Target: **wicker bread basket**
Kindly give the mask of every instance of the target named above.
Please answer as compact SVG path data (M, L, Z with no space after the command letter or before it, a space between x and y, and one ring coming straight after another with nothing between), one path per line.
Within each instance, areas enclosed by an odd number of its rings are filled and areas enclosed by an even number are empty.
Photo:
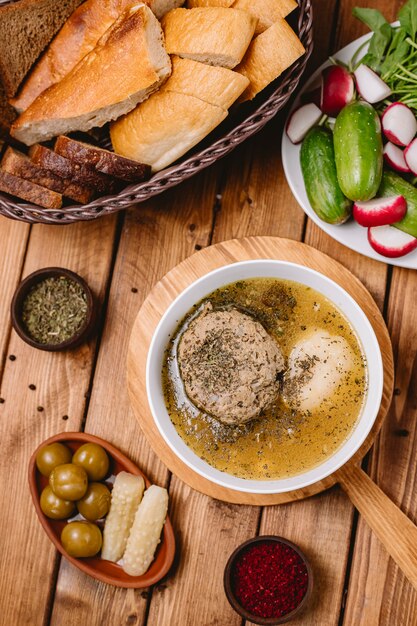
M304 71L313 46L312 35L312 0L298 0L299 7L296 31L306 50L305 54L287 71L251 103L240 105L230 112L228 119L205 140L174 165L159 172L146 182L130 185L115 195L102 197L88 204L66 206L58 210L43 209L24 202L15 202L7 195L0 192L0 214L13 219L30 223L67 224L79 221L96 219L101 216L125 209L160 193L167 189L176 185L212 164L230 152L238 145L261 129L279 110L283 108L296 88ZM109 140L108 135L103 138L103 145L107 147ZM8 4L8 0L0 0L0 5Z

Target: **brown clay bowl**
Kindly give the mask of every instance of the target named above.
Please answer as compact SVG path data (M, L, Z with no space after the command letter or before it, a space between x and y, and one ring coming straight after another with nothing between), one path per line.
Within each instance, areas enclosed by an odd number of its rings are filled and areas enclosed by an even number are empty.
M224 588L228 601L236 612L246 620L261 626L276 626L280 624L286 623L298 617L305 608L311 596L313 587L313 575L311 566L305 555L296 544L282 537L273 535L266 535L252 538L239 545L229 558L224 571ZM299 605L292 611L280 617L264 618L255 615L247 611L239 602L234 592L233 579L235 564L238 557L251 546L271 541L287 545L299 555L306 566L308 577L308 583L306 592Z
M121 566L115 563L102 559L98 556L90 558L76 558L69 556L61 544L60 537L63 528L66 524L66 520L53 520L46 517L40 507L40 495L43 489L48 483L48 479L40 474L36 465L36 455L43 446L56 442L65 443L74 453L83 443L97 443L105 449L110 459L110 465L109 476L104 480L111 489L111 479L123 470L132 474L142 476L148 489L151 483L141 470L121 452L109 443L97 437L85 433L69 432L55 435L46 440L34 451L29 462L28 475L30 490L35 509L43 528L59 552L76 567L93 578L105 583L124 588L145 588L156 583L167 574L172 564L175 553L175 540L172 526L168 517L164 526L161 542L158 547L155 558L147 572L141 576L130 576L124 572Z
M77 347L87 339L93 329L96 318L96 305L92 291L84 279L74 272L65 268L51 267L38 270L27 276L18 286L13 297L11 305L11 318L13 327L22 340L23 340L32 347L46 351L61 351L73 349ZM57 278L62 276L79 284L85 293L87 301L87 311L85 321L78 331L72 337L65 341L57 344L53 344L41 343L34 340L28 332L22 320L22 311L24 300L31 289L38 283L48 278Z

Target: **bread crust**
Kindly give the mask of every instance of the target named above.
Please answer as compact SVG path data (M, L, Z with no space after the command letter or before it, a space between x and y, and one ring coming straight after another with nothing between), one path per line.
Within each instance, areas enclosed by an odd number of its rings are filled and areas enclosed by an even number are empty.
M11 195L47 209L60 209L62 206L62 195L36 184L7 172L0 169L0 190Z
M249 83L249 79L238 73L223 67L217 67L208 65L188 59L173 56L172 60L172 66L173 70L171 76L162 88L164 90L192 96L196 97L210 104L222 107L226 112L247 87Z
M250 83L238 101L251 100L269 84L277 78L299 58L304 54L305 50L297 36L286 21L282 18L253 40L241 64L236 68L237 72L241 73L249 79Z
M31 145L76 130L88 130L93 127L99 127L133 109L137 104L158 88L161 82L169 75L171 67L170 60L163 47L163 34L158 22L153 14L146 5L137 5L124 14L102 38L94 50L84 57L76 67L59 82L41 94L25 112L21 114L12 127L11 132L13 136L27 145ZM158 34L151 41L162 60L157 67L154 62L155 50L151 50L148 38L148 29Z
M138 3L137 0L87 0L71 15L43 55L31 71L20 92L11 102L18 112L26 110L39 95L48 88L58 82L65 76L90 52L94 49L100 39L124 11Z
M9 173L61 194L66 197L83 204L92 200L94 193L92 189L67 179L61 178L32 161L29 157L19 151L12 148L8 147L5 152L0 166L2 170Z
M162 21L168 53L213 65L219 65L232 69L241 61L251 41L255 31L257 20L249 13L233 9L217 7L187 9L179 8L167 13Z
M256 29L255 34L260 34L276 22L285 17L295 9L298 5L295 0L235 0L233 7L234 8L246 11L250 13L259 20Z
M88 165L101 172L131 183L140 182L150 177L151 170L150 166L121 156L107 150L102 149L98 147L74 140L68 137L61 136L55 141L54 151L63 156L76 163Z
M45 147L40 145L35 145L30 148L29 155L33 161L45 169L52 172L57 176L67 180L69 179L76 183L86 186L94 190L99 194L112 193L117 190L117 186L116 181L107 175L102 174L87 166L78 164L73 162Z

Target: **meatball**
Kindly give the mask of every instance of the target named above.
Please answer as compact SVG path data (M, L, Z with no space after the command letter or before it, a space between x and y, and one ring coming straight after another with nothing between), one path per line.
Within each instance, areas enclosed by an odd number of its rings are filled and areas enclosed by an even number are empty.
M178 360L181 375L187 395L198 408L215 417L225 424L236 425L244 423L259 416L263 410L275 400L279 393L278 375L284 370L284 359L279 346L259 322L248 315L233 308L226 310L213 310L209 303L197 318L192 321L182 336L178 348Z

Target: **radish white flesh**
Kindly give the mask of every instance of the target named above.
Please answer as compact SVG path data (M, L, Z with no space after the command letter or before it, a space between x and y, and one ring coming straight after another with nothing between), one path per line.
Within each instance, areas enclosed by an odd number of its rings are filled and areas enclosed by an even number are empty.
M293 112L288 122L286 130L288 136L292 143L296 144L302 141L310 129L318 123L322 116L321 110L313 102L302 106Z
M408 146L404 151L404 155L406 163L413 174L417 176L417 139L414 139Z
M322 112L335 118L341 110L349 103L353 100L355 90L354 85L354 81L350 73L344 68L338 65L334 65L324 69L322 75L321 102L321 107Z
M393 169L399 172L410 173L410 169L407 164L405 159L403 150L397 146L390 142L388 142L384 147L383 153L385 162Z
M407 203L404 196L399 195L391 197L376 198L366 202L356 202L353 206L353 216L357 223L366 227L390 225L401 220L405 215L407 211Z
M368 240L373 249L380 254L386 257L395 258L406 255L417 248L417 238L414 237L392 226L379 226L368 229Z
M382 101L390 95L391 91L387 84L370 68L362 63L354 72L357 88L363 99L372 104Z
M391 142L399 146L407 146L415 136L417 132L417 120L412 110L407 106L399 102L395 102L389 106L384 112L382 116L382 128L387 139Z

